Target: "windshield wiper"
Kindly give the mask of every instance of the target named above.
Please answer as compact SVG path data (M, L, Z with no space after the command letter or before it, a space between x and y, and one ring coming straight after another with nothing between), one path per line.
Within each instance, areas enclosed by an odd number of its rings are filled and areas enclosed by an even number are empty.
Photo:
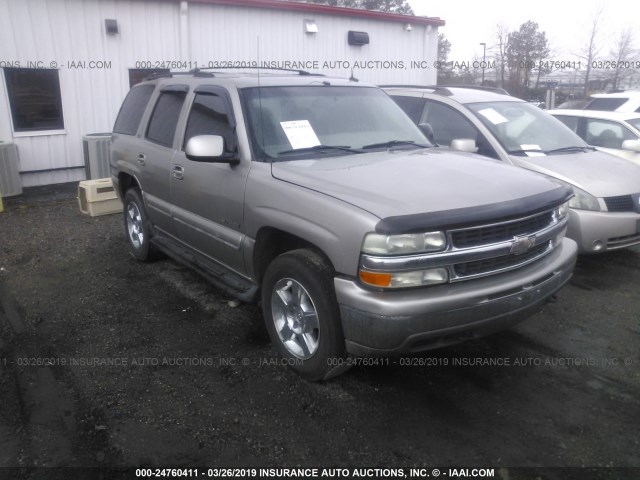
M317 151L330 150L338 150L356 154L364 153L362 150L353 148L349 146L327 145L316 145L314 146L295 149L291 149L278 152L278 155L283 155L293 153L301 153Z
M591 146L567 146L569 147L565 147L549 150L544 153L550 154L549 153L563 152L580 151L584 152L585 150L589 150L593 151L597 149Z
M414 141L410 140L390 140L390 141L372 144L366 145L361 148L364 149L372 149L377 148L392 147L396 146L405 145L413 146L417 148L429 148L432 146L423 144L419 144Z

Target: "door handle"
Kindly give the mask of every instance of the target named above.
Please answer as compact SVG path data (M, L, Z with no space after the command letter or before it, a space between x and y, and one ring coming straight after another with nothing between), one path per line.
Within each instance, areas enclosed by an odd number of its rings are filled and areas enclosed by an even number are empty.
M184 175L184 169L182 166L178 165L173 165L172 169L172 173L173 177L179 180L182 180Z
M141 153L140 152L137 156L137 162L142 166L144 166L146 163L146 158L145 154Z

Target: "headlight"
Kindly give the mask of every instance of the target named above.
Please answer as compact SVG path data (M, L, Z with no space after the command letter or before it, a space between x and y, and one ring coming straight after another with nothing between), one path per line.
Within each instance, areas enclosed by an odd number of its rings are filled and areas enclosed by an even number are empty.
M365 236L362 249L363 253L379 255L392 255L411 254L440 251L446 247L446 236L442 231L413 234L391 235L382 235L374 233L370 233Z
M360 270L359 275L361 281L367 285L384 288L406 288L447 283L449 279L449 275L447 269L443 268L431 268L423 270L403 272L376 272L364 270Z
M576 187L572 186L575 195L569 202L569 207L576 209L596 211L600 211L600 206L598 200L593 196L583 190Z
M570 200L568 204L570 208L594 211L600 211L600 206L597 198L583 190L571 184L553 177L547 177L556 183L570 187L574 193L574 197Z
M570 204L571 201L566 201L568 202L565 202L555 209L553 213L555 221L558 222L565 218L569 212Z

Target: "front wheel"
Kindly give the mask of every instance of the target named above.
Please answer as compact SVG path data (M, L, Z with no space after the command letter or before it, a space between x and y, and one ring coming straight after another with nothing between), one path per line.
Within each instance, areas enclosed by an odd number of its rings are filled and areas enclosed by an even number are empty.
M346 354L340 317L333 284L333 272L327 260L313 250L301 249L280 255L270 265L265 274L262 289L262 307L267 330L273 343L290 366L304 377L312 381L325 380L341 373L347 369L345 360Z

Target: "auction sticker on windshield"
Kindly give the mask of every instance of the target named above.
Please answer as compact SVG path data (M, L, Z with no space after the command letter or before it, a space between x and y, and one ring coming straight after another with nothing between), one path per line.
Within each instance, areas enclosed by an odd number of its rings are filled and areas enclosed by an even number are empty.
M508 119L492 108L486 108L488 109L479 110L478 113L484 116L484 117L495 125L499 125L499 124L508 122Z
M309 148L321 144L318 138L308 120L296 120L294 121L290 121L280 122L289 142L293 149Z

